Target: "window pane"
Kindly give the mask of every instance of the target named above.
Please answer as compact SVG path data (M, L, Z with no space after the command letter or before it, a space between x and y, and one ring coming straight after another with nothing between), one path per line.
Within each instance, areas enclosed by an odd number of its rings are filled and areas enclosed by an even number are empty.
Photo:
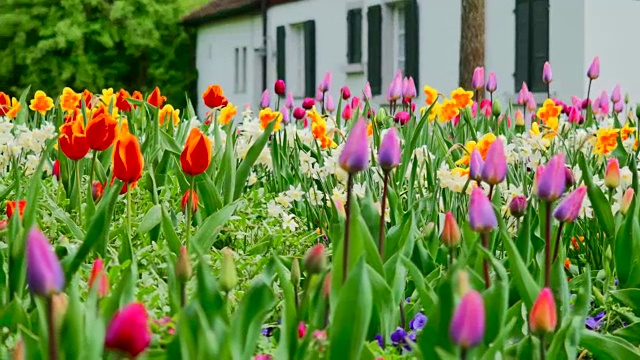
M247 48L243 46L243 53L242 60L243 58L242 71L242 93L246 92L246 88L247 70Z
M238 93L240 90L239 86L240 76L239 72L240 72L239 48L235 48L235 63L234 61L235 66L234 71L235 69L234 76L234 92Z

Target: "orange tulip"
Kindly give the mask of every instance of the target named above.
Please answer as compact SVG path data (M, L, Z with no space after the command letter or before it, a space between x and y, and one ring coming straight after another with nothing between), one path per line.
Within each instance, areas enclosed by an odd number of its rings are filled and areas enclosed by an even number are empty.
M59 146L63 153L69 158L73 160L79 160L85 157L89 150L89 146L85 132L84 126L82 121L79 117L60 126Z
M5 116L11 107L10 98L8 95L3 92L0 92L0 116Z
M143 96L141 92L136 90L136 91L133 92L132 97L132 98L136 100L143 101ZM138 106L136 105L132 106L137 109Z
M60 103L62 110L68 114L74 112L77 107L78 102L81 100L82 95L77 93L72 89L68 87L65 87L61 96L60 97Z
M29 108L34 111L38 111L40 114L44 115L48 111L52 109L54 105L53 103L53 99L49 97L42 90L36 91L33 99L31 100Z
M147 97L147 103L154 106L159 109L163 107L164 102L168 99L166 97L161 95L160 89L156 86L152 93Z
M228 105L228 100L223 94L223 88L219 85L210 85L202 95L202 97L206 106L213 109L219 107Z
M198 128L193 128L190 133L187 140L183 151L181 154L180 158L182 169L185 174L194 176L202 173L206 171L211 161L212 151L212 144L208 137L201 132Z
M144 165L144 160L138 140L136 137L128 132L121 131L115 145L113 156L113 173L116 178L128 184L134 183L141 178Z
M6 204L6 213L8 218L11 219L16 210L16 206L18 209L20 218L22 218L25 210L26 204L26 200L21 200L17 201L7 201Z
M180 110L174 110L173 106L172 106L168 104L163 107L162 108L159 113L159 122L160 126L162 126L167 122L172 120L175 127L179 124L180 120Z
M91 109L93 106L93 95L89 90L85 89L82 94L82 97L79 99L77 107L79 109L81 109L83 100L84 100L85 106L87 109Z
M119 110L124 111L130 111L131 109L131 104L126 100L132 97L131 96L126 90L122 89L119 89L121 90L117 93L116 100L116 106Z
M109 148L114 143L116 136L118 122L112 118L109 114L103 113L93 118L87 123L86 134L90 149L99 151L103 151Z

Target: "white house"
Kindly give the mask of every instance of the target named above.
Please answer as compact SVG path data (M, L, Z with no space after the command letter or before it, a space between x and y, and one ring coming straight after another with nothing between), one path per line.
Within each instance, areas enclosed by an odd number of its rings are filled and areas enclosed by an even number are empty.
M326 71L331 71L333 80L332 91L337 98L339 86L348 85L354 93L360 92L365 82L370 81L378 102L383 102L387 86L396 70L400 69L415 78L419 89L426 83L446 94L457 86L458 76L461 6L459 0L214 0L184 18L185 25L197 26L197 50L198 89L201 94L210 83L222 84L226 95L237 105L256 105L265 86L271 89L276 78L285 79L289 90L297 97L311 96ZM504 99L512 98L525 80L531 91L542 93L541 73L543 62L550 60L553 70L552 94L568 102L571 95L585 96L588 84L586 73L592 59L599 55L601 63L601 77L592 85L592 93L609 92L617 84L635 100L640 101L640 66L637 66L636 21L640 14L640 0L485 0L485 69L497 73L499 95ZM199 104L198 113L204 115L203 104Z

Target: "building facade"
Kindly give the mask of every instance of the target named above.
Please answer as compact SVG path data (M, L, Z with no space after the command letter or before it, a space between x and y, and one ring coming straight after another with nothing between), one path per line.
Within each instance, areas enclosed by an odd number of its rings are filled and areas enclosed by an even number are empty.
M383 102L388 84L398 69L415 79L418 87L427 84L446 94L458 85L458 77L461 6L459 0L213 0L213 2L187 16L184 23L198 27L196 60L198 73L198 90L202 93L208 84L220 83L229 97L236 105L257 104L263 89L264 78L268 87L278 78L284 79L295 97L313 96L317 85L327 71L331 71L335 96L339 86L347 85L357 94L369 80L376 101ZM485 0L485 69L496 72L498 80L498 96L505 101L512 99L524 80L528 83L530 90L541 93L546 92L541 80L542 65L548 60L552 63L554 77L551 94L569 102L570 95L585 96L588 84L586 72L593 57L600 56L603 75L593 85L592 92L609 91L617 84L634 99L640 99L640 84L635 81L640 73L640 67L635 66L634 21L640 14L640 0ZM205 110L199 105L198 113L203 116Z

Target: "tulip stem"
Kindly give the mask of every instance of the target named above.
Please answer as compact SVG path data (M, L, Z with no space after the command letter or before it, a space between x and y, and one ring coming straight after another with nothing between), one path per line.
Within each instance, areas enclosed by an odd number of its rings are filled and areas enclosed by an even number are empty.
M126 190L127 210L127 233L129 240L130 242L132 238L131 223L131 195L130 193L132 188L131 187L129 183L126 183L127 191ZM129 246L131 246L131 243L129 243Z
M347 198L345 206L345 222L344 241L343 248L342 281L343 285L347 277L349 257L350 228L351 208L352 195L353 181L353 175L349 172L347 183Z
M560 241L563 228L564 224L564 222L560 222L560 224L558 228L557 233L555 245L553 258L552 262L555 262L557 259L559 253Z
M48 345L49 360L57 360L58 358L57 341L55 331L54 312L54 308L53 297L49 296L46 300L47 304L46 316L47 316Z
M467 358L467 350L466 348L462 348L461 351L461 360L466 360Z
M485 287L487 290L490 286L490 279L489 266L488 259L485 257L483 260L483 269L484 275ZM486 249L489 250L489 232L486 232L486 231L481 233L482 246Z
M93 200L92 191L92 186L94 171L95 165L97 158L97 152L98 151L94 150L93 151L89 176L88 189L86 197L88 202L90 198Z
M489 198L490 201L492 201L493 192L494 186L492 185L490 185L488 198ZM479 183L478 185L480 185Z
M541 360L545 360L546 358L546 353L544 336L540 336L540 358Z
M186 300L187 296L186 291L186 282L181 281L180 284L180 300L181 308L183 308L186 304Z
M401 301L399 306L400 314L400 326L404 329L406 325L406 317L404 309L403 301Z
M546 218L545 223L545 283L545 287L549 287L550 281L551 250L550 246L551 240L551 207L552 203L548 201L544 203L546 208L545 215Z
M78 193L78 197L80 198L81 196L81 181L80 170L79 165L80 167L80 161L76 161L76 178ZM81 208L82 208L80 199L79 198L78 201L78 205L77 209L78 213L78 223L82 228L82 213Z
M378 241L379 253L381 260L384 261L384 249L385 231L386 219L385 215L386 209L386 204L388 192L389 171L384 171L383 186L383 192L381 202L381 211L379 229L379 237Z
M187 213L186 228L187 232L186 237L186 248L189 249L191 233L192 207L192 201L194 189L194 182L195 176L191 176L190 182L188 199L187 204Z

